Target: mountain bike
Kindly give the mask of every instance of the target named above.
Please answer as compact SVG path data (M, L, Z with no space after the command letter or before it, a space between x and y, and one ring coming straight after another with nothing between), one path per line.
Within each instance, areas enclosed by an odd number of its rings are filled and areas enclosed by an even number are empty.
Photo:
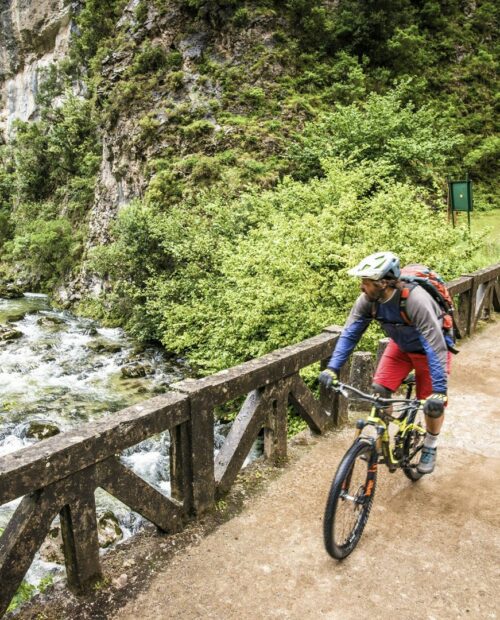
M347 398L352 398L351 393L359 400L371 403L372 407L368 417L357 421L354 441L341 460L330 489L324 514L324 542L327 552L334 558L340 560L345 558L353 551L360 539L368 519L373 502L377 478L378 464L385 464L391 474L400 468L413 483L423 476L417 470L418 455L422 448L425 434L424 414L422 408L423 401L410 397L415 381L411 374L404 382L406 386L406 398L383 398L379 396L367 394L349 385L340 383L334 389Z

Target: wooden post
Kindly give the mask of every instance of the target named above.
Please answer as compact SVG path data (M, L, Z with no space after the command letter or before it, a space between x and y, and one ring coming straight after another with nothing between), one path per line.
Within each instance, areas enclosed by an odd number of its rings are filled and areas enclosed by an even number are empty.
M62 508L60 513L61 529L68 585L71 590L78 594L85 593L98 581L102 579L102 575L99 557L99 546L95 505L94 488L90 486L86 489L81 491L80 497Z
M288 407L288 400L290 389L288 382L281 382L265 392L265 396L270 406L268 408L267 424L264 428L264 451L265 457L273 462L275 466L283 466L287 458L287 429Z
M214 456L214 419L213 406L204 399L202 395L193 394L190 399L191 409L191 419L189 424L190 428L191 448L192 488L193 508L196 515L200 515L214 508L215 497Z
M373 357L370 352L355 352L352 356L351 372L349 381L351 385L364 392L370 392L374 373L374 366ZM371 408L371 403L360 401L351 401L350 406L351 409L359 411L369 411Z
M96 466L91 466L70 477L71 485L63 497L65 501L61 502L63 506L60 512L61 529L68 585L75 593L84 593L96 582L102 578L99 556L99 548L95 500L94 492L97 486L96 475Z
M50 490L43 489L25 496L9 521L0 539L0 617L5 612L31 564L35 554L42 543L58 510L54 495Z
M191 513L193 509L192 484L191 448L188 424L184 423L173 428L170 432L170 471L171 493L172 498L183 502L184 509L187 514Z
M378 366L378 365L383 354L390 341L390 338L384 338L379 340L376 356L375 367L375 371Z

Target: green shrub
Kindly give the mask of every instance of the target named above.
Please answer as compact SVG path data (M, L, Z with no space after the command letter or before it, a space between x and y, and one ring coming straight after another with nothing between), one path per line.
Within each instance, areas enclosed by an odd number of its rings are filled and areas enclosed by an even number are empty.
M176 50L171 52L166 56L165 61L165 66L169 69L176 70L180 70L183 62L183 58L181 52Z
M446 226L444 214L428 209L429 196L414 185L393 180L391 167L385 163L364 161L357 164L331 160L322 162L326 177L303 183L288 179L271 191L250 193L228 203L222 198L191 206L175 205L163 213L141 210L141 218L122 220L120 226L126 226L117 246L131 251L132 239L148 237L156 260L146 251L141 251L140 277L124 268L126 260L106 262L120 265L122 283L135 282L135 300L140 290L140 305L130 304L127 317L129 328L137 335L159 338L169 350L185 352L201 372L213 372L315 334L328 324L344 322L349 307L358 292L357 283L346 277L347 269L363 256L379 249L390 249L400 254L403 261L425 260L449 278L461 272L478 244L463 229ZM168 269L159 269L158 264L168 265ZM152 274L144 279L145 268Z
M334 112L321 114L307 126L289 151L296 179L304 179L322 175L321 158L342 156L356 161L367 160L383 160L391 167L396 177L402 180L408 179L432 187L439 185L446 170L446 165L462 138L452 131L444 118L430 106L423 106L417 109L412 103L405 103L407 84L403 82L399 87L383 95L372 93L364 102L343 106L339 105Z
M77 249L77 241L73 235L70 223L67 219L61 217L49 221L37 219L25 224L20 231L16 230L16 234L13 239L5 244L6 253L11 260L16 262L21 276L29 281L48 290L57 283L60 277L66 274L67 270L71 268L73 261L72 255Z
M145 41L136 55L128 72L130 76L141 75L159 70L167 66L167 56L164 49L161 46L152 44L150 41Z
M183 133L186 137L191 138L200 137L204 135L211 134L214 130L214 126L212 122L205 120L197 120L182 128Z
M235 12L233 18L233 22L236 27L240 28L244 28L249 24L250 16L248 9L245 7L239 7Z
M184 71L173 71L167 75L165 81L166 85L172 90L176 91L183 87L184 83Z

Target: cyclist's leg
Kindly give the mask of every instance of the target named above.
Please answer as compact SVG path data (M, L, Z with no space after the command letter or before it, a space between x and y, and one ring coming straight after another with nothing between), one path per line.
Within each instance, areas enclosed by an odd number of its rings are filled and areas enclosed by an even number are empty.
M421 474L430 474L434 469L436 462L438 438L440 432L445 418L444 414L436 418L425 415L426 432L423 447L419 464L417 466L417 471ZM417 397L422 400L428 397L432 392L432 381L426 355L422 354L411 354L415 370L416 380ZM450 373L450 354L448 354L447 372Z
M402 351L393 340L390 340L379 362L373 378L373 388L384 397L397 390L410 371L414 368L410 355Z
M427 357L425 354L420 354L410 354L415 371L416 383L416 390L417 398L424 401L432 392L432 381L429 369ZM425 417L427 430L434 435L438 435L444 422L444 414L437 418L432 418L426 415ZM447 373L450 374L451 354L448 353Z

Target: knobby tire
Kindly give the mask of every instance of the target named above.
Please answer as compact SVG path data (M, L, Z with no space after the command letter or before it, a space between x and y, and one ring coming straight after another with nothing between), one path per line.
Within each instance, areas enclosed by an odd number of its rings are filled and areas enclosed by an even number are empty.
M358 440L347 451L338 468L331 486L326 505L324 519L324 542L327 552L334 558L340 560L348 556L355 548L361 536L369 516L374 496L377 474L376 466L369 472L374 447L366 441ZM369 490L369 495L366 495L369 480L373 481Z
M419 433L417 430L413 429L405 437L403 449L403 458L407 465L402 467L403 471L407 478L414 482L420 479L424 475L417 471L416 466L419 460L424 441L425 433ZM415 417L414 422L420 426L425 428L424 416L422 412L418 410Z

